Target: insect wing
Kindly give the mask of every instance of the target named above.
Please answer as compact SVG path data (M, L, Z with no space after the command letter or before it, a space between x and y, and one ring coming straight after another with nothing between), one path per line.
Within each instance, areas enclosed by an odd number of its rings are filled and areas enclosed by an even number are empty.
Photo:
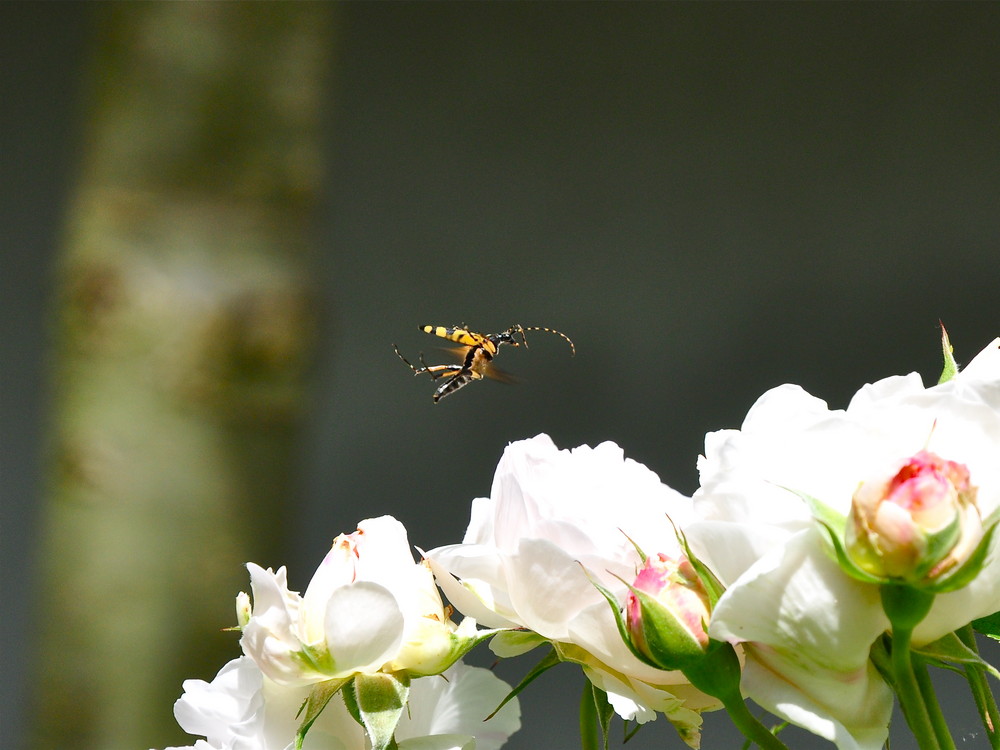
M510 384L522 382L522 379L517 376L490 363L483 368L482 373L485 377L504 383ZM464 346L466 347L439 347L439 350L444 352L456 361L464 363L467 361L468 353L472 347Z

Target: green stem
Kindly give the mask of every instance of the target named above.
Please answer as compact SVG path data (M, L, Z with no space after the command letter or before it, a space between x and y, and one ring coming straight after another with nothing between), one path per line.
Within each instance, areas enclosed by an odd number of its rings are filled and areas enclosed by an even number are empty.
M719 699L729 714L733 722L746 738L757 744L763 750L788 750L787 746L771 732L750 712L740 691L740 674L741 670L738 657L731 644L714 642L709 651L697 665L681 670L694 686L703 692Z
M1000 715L995 698L990 688L984 670L977 665L967 664L963 669L988 736L992 750L1000 750ZM974 652L978 654L978 645L971 625L967 625L959 629L956 633L964 645Z
M912 629L902 629L896 628L893 632L891 658L896 690L907 721L918 742L920 750L942 750L922 697L913 668L910 647Z
M918 661L913 665L915 677L928 715L934 730L935 736L942 750L956 750L956 747L948 729L947 722L941 710L932 682L925 664Z
M892 627L891 666L894 679L894 687L905 717L918 742L920 750L942 750L914 672L911 650L911 639L914 628L929 612L934 600L934 593L900 584L884 584L879 588L883 607Z
M741 696L738 700L731 701L723 699L723 703L733 722L747 738L758 745L763 750L788 750L786 745L767 729L749 710Z

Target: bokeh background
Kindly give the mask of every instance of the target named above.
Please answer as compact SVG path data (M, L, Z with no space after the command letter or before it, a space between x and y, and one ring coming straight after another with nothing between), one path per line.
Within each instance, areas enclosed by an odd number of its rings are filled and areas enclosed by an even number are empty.
M735 426L764 389L790 381L841 407L863 382L916 370L930 381L939 371L938 320L947 324L959 362L966 361L1000 332L1000 4L593 4L331 4L329 73L323 123L323 193L312 222L315 247L308 264L320 312L307 394L282 507L286 525L271 565L288 564L292 586L302 588L333 537L366 517L388 513L404 521L412 542L426 549L461 539L471 498L488 494L494 467L507 442L547 431L561 447L612 440L684 493L697 488L696 460L706 431ZM55 274L85 145L90 106L84 77L94 53L97 5L11 2L0 9L3 294L2 483L3 618L0 747L23 748L38 717L26 708L35 675L46 497L51 462L44 448L53 416ZM530 350L504 350L500 365L524 379L519 385L476 384L434 406L429 382L412 378L392 352L392 342L412 356L436 346L417 326L461 323L492 332L519 323L565 330L578 346L573 360L559 339L536 332ZM568 666L542 677L522 701L525 727L508 748L574 747L579 680ZM986 747L973 714L948 706L961 747ZM635 748L675 746L672 730L662 720L640 732ZM705 748L736 746L725 719L709 716ZM162 587L161 597L182 597L190 569ZM824 747L802 734L790 734L795 747ZM501 666L509 680L526 671L527 663ZM182 743L176 731L141 746ZM217 662L183 674L210 679ZM224 563L239 580L243 558Z

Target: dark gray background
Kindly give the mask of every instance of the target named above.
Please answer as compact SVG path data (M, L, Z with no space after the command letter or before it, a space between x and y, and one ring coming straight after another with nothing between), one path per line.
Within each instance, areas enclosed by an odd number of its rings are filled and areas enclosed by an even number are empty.
M495 464L507 442L546 431L563 447L612 439L678 489L692 492L704 432L737 425L764 389L790 380L840 407L863 382L914 369L933 379L939 370L937 321L948 324L959 361L966 361L1000 331L1000 4L379 4L343 5L329 121L330 181L321 221L321 279L327 316L316 373L312 414L301 455L301 484L289 489L289 511L300 521L286 558L258 563L289 565L293 587L302 588L333 537L368 516L391 512L407 525L413 543L427 548L461 539L471 498L488 494ZM63 211L78 156L82 107L78 97L89 23L86 5L6 4L0 9L3 294L2 437L3 629L0 747L19 747L22 719L15 708L30 669L25 646L41 473L39 447L45 411L45 306ZM574 337L579 355L571 360L560 340L536 332L530 351L505 349L500 365L524 377L522 385L476 384L435 407L428 382L413 379L391 353L391 341L412 355L435 345L416 325L464 323L494 331L516 322L559 328ZM540 679L523 700L526 727L507 747L574 747L577 684L566 666ZM952 713L960 747L986 747L974 716ZM663 720L642 732L633 748L675 746ZM705 748L735 747L724 719L710 717ZM790 732L793 747L823 747ZM528 666L517 662L505 674L513 679Z

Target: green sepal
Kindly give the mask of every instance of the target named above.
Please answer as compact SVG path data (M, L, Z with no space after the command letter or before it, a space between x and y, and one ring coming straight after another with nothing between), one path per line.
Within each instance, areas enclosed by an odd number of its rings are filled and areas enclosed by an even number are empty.
M973 620L971 624L975 631L994 639L1000 640L1000 610L990 615Z
M410 677L404 672L390 673L360 674L354 678L354 690L360 715L372 746L372 750L387 750L395 746L393 734L406 706L410 687Z
M545 638L530 630L503 630L495 635L489 643L490 650L499 658L509 658L522 655L548 642Z
M606 692L596 686L588 680L584 685L581 698L579 718L582 750L608 750L610 723L614 712L608 700Z
M315 684L312 688L308 697L300 708L296 718L302 715L302 721L296 733L295 740L295 750L301 750L307 732L332 698L351 678L344 678L329 680Z
M977 577L986 561L990 548L993 536L997 528L997 524L993 523L987 530L974 551L963 564L953 571L933 580L922 587L935 593L943 593L953 591L964 587Z
M935 641L912 650L924 659L940 663L940 667L950 664L971 665L984 670L996 679L1000 681L1000 671L984 660L972 649L965 645L955 633L950 633Z
M647 665L666 670L677 670L704 657L704 648L680 622L676 615L649 595L616 576L640 600L643 634L651 653L647 655L637 648L628 629L623 607L612 592L595 579L585 570L592 583L604 597L611 607L622 640L633 655ZM692 649L680 649L678 644L693 643L697 645Z
M826 534L830 546L826 551L836 562L843 572L854 579L865 583L876 584L886 583L886 579L871 574L857 565L847 553L844 538L844 533L847 523L847 517L808 494L786 487L785 489L793 493L806 503L814 520Z
M621 530L620 530L622 534L629 542L636 551L639 556L642 563L645 564L647 556L643 549L630 537Z
M847 523L847 517L807 494L785 487L806 503L815 521L825 532L831 547L826 550L845 573L858 581L878 585L892 585L904 583L901 579L875 576L857 565L847 553L844 533ZM968 585L979 573L989 553L991 541L1000 520L1000 509L996 510L984 524L986 532L974 551L962 565L949 573L928 581L913 581L921 588L931 593L943 593L956 590ZM934 550L934 546L948 548L954 543L958 529L957 525L951 534L942 534L930 540L932 545L925 554L930 559L945 557L943 553ZM918 571L920 575L932 572L933 564Z
M673 527L678 542L699 578L708 596L709 604L709 612L714 611L715 606L725 591L725 587L710 569L692 551L684 533L668 516L668 519Z
M906 580L919 583L927 579L926 586L931 587L938 583L937 579L930 577L937 566L948 557L948 553L953 549L960 539L962 531L961 519L957 514L948 525L936 532L925 534L926 546L919 561L906 576Z
M958 365L953 355L953 348L951 344L946 330L942 322L941 324L943 363L943 369L938 381L938 385L944 383L952 379L958 373L959 369Z
M490 719L498 713L506 704L523 690L543 673L556 665L560 662L560 658L554 646L528 673L521 681L484 720L485 721Z
M657 668L661 668L656 662L636 648L629 633L622 606L618 601L614 594L593 577L587 569L581 565L585 573L593 585L606 600L611 607L620 636L622 640L629 650L638 660L647 665Z
M656 598L629 585L630 592L639 599L641 612L643 637L649 650L649 656L655 665L664 670L680 670L699 662L705 657L705 650L699 641L680 621L676 614L658 602ZM703 627L707 627L707 623L703 623Z
M363 727L364 726L358 705L356 693L353 681L349 681L342 689L341 694L348 712L356 722L358 724Z

